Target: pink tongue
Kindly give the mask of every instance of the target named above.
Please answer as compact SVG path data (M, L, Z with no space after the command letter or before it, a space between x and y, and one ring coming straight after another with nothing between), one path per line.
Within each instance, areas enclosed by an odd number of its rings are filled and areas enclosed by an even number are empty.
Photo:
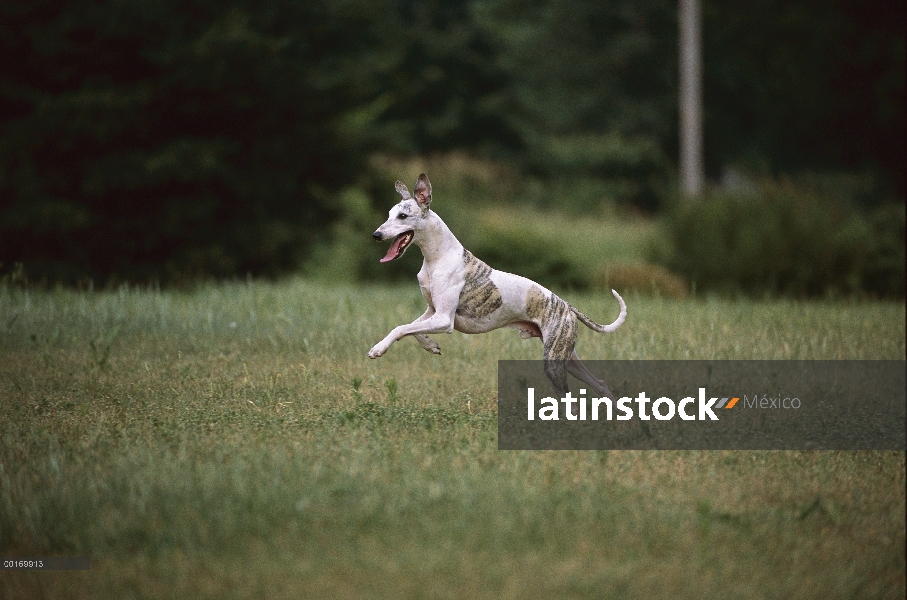
M406 234L401 234L395 238L390 247L387 253L384 258L380 259L380 263L388 262L396 258L400 247L403 243L403 240Z

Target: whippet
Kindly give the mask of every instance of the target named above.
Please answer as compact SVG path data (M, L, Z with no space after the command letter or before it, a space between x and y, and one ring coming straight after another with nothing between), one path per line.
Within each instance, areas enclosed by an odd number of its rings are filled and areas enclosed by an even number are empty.
M620 306L620 314L611 325L600 325L544 287L526 278L493 269L466 250L438 215L429 209L432 199L432 187L425 174L420 174L412 195L401 181L395 183L402 200L389 211L388 220L373 233L374 240L394 239L381 263L399 258L413 242L422 250L424 261L417 278L428 309L412 323L398 326L368 352L368 357L374 359L383 355L395 341L411 334L426 351L440 355L440 348L427 334L459 332L471 334L485 333L504 326L516 329L524 340L537 336L543 341L545 372L557 392L567 393L567 373L588 384L599 394L614 399L607 385L586 369L574 349L577 336L577 319L595 332L614 332L625 320L627 312L625 302L616 291L612 291Z

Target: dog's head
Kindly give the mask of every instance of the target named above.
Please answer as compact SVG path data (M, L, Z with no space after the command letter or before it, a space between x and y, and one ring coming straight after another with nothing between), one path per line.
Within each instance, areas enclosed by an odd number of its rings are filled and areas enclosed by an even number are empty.
M424 225L429 213L429 207L432 198L431 183L423 172L419 177L414 189L414 195L411 195L407 187L401 181L397 181L395 186L397 191L401 196L401 201L390 209L388 219L372 234L375 240L381 241L393 238L393 241L387 253L379 262L386 262L399 258L413 241Z

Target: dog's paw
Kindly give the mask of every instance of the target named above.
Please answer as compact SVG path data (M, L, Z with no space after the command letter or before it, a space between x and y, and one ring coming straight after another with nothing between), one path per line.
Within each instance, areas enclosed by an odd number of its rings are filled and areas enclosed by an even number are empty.
M371 349L368 354L368 358L375 359L381 357L386 351L386 349L382 349L379 344Z
M425 350L431 353L439 355L441 354L440 348L438 344L433 340L426 335L422 334L415 334L414 337L421 347Z
M420 345L427 351L437 355L441 355L441 350L438 344L432 340L426 338L424 342Z

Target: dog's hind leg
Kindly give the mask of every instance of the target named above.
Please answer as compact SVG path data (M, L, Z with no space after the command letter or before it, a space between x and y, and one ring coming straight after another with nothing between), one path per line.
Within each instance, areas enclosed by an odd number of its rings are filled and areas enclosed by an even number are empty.
M548 299L545 309L544 321L541 330L543 345L543 356L545 373L556 391L561 394L566 394L569 390L567 382L568 365L576 342L577 334L576 318L564 301L552 294Z
M567 368L566 363L569 361L557 360L547 360L544 361L544 370L546 375L557 393L562 395L567 393L569 389L567 382Z
M604 381L598 378L587 369L580 359L575 350L572 353L571 359L567 361L566 368L570 375L588 384L598 394L602 397L606 397L614 400L613 395Z

